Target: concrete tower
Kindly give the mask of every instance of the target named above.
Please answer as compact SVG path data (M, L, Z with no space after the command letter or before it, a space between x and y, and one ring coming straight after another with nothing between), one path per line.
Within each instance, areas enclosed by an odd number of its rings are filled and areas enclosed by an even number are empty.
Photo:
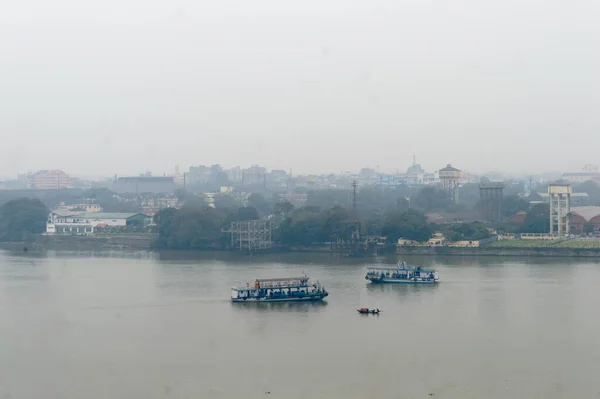
M439 176L441 183L442 189L449 191L452 200L455 204L459 204L459 181L461 174L461 170L454 168L449 164L444 168L439 170Z
M548 187L550 214L550 234L555 234L562 235L569 234L570 230L569 222L570 204L570 196L572 192L572 186L568 184L550 184Z
M481 205L481 215L483 220L494 223L499 222L501 218L501 209L504 184L501 182L493 182L485 177L480 180L479 188Z

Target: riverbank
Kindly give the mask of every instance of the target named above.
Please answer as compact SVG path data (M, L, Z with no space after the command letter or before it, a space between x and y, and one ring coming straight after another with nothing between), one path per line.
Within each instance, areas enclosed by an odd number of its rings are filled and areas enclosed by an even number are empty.
M346 248L338 248L325 244L307 246L276 246L264 252L273 253L328 253L361 258L366 258L388 254L407 255L442 256L506 256L529 257L567 257L600 258L600 248L554 247L542 246L538 247L530 246L523 247L490 245L479 247L453 247L399 246L395 248L391 246L378 246L369 250L351 251ZM143 234L141 235L110 235L70 236L40 236L32 243L1 243L0 247L8 249L49 250L139 250L152 251L156 236ZM219 252L229 252L233 254L241 254L236 250L220 249ZM219 249L211 248L207 248L206 251L214 251ZM185 250L173 250L179 252L190 252Z
M554 247L495 247L491 246L479 247L416 247L399 246L396 250L396 254L401 255L421 255L444 256L509 256L532 257L578 257L591 258L600 257L600 248L576 248Z
M116 234L113 235L68 236L64 235L50 236L42 235L36 238L35 242L27 243L2 243L1 247L13 249L18 248L26 248L30 250L40 249L61 250L120 250L124 249L135 250L150 250L156 238L156 235L126 235Z

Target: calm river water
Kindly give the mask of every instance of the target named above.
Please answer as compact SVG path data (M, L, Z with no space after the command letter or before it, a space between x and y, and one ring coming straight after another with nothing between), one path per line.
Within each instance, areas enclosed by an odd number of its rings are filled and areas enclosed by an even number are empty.
M590 260L489 258L406 258L409 262L438 267L442 281L438 286L370 286L364 278L367 264L396 262L395 258L359 260L332 258L328 255L293 254L246 258L228 254L34 253L0 252L0 398L87 398L432 398L600 398L600 264ZM325 304L230 304L230 287L255 279L302 274L319 279L331 293ZM360 316L355 310L363 306L383 309L381 316Z

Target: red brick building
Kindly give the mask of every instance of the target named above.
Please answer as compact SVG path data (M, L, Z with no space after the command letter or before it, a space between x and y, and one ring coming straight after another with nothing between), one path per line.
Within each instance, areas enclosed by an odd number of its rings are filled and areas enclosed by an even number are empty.
M600 207L596 206L585 206L583 207L575 207L571 208L571 215L569 219L570 229L571 233L584 233L587 225L595 231L600 231Z

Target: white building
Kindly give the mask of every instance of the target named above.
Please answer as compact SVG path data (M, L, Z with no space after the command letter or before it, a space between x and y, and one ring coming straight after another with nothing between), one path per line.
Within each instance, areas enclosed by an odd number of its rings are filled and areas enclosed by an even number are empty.
M68 234L83 235L93 233L93 228L90 224L83 220L77 217L85 212L79 211L72 211L65 209L58 209L51 212L48 217L46 225L46 234L50 235L59 234Z
M148 216L137 213L122 213L82 212L59 210L54 210L49 216L46 225L46 234L51 235L57 234L78 235L92 234L97 227L115 227L120 226L124 227L136 223L140 223L144 226L148 224L151 220Z

